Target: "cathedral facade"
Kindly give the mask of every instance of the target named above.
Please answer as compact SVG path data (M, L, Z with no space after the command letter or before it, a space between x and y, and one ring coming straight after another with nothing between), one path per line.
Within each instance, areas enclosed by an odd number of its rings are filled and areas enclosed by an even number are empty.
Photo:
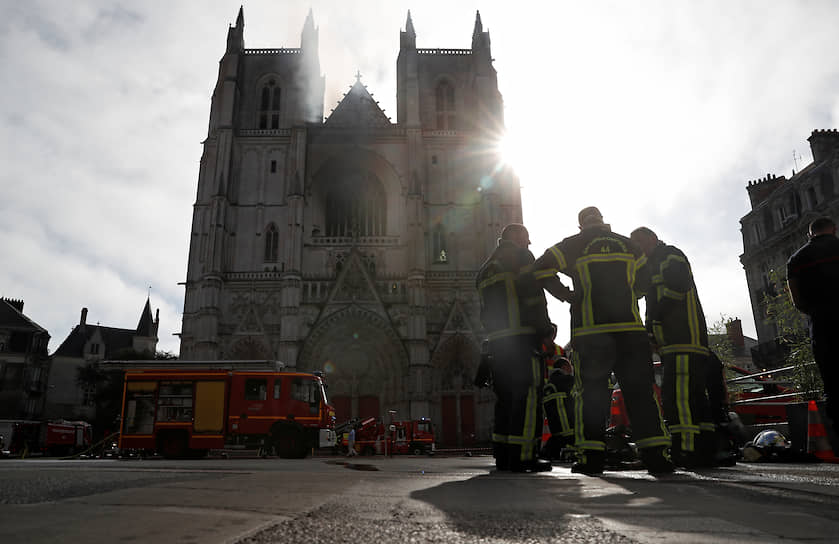
M276 359L295 369L324 372L339 421L355 417L432 418L440 445L461 446L490 439L492 393L472 387L482 334L474 278L506 223L522 221L520 190L516 175L498 159L497 144L503 129L503 105L490 52L490 38L477 14L470 49L418 48L410 12L401 35L397 64L397 122L390 121L359 77L330 114L324 118L324 77L319 70L318 33L311 11L304 23L299 48L245 49L242 10L230 28L211 104L208 135L204 142L191 233L180 354L183 360Z

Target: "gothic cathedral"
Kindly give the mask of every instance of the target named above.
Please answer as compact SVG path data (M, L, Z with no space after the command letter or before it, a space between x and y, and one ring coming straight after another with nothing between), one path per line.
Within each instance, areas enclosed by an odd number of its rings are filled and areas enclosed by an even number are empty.
M522 221L520 188L513 171L499 161L496 145L503 130L503 106L490 51L490 38L477 14L470 49L419 48L409 12L397 59L397 122L390 121L359 77L328 117L324 117L324 77L320 72L317 30L311 10L304 24L299 48L245 49L242 9L230 30L211 102L208 134L203 146L191 234L180 352L182 360L275 359L300 370L323 370L339 422L354 417L386 417L393 410L397 419L430 417L436 428L438 445L459 447L490 438L493 393L472 386L479 355L481 328L474 278L506 223Z

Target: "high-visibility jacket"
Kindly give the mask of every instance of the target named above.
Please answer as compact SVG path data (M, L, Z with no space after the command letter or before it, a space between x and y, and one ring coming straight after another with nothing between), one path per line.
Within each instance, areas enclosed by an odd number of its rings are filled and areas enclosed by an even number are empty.
M477 275L476 286L479 294L481 310L481 320L490 341L517 335L536 335L543 337L552 334L551 325L548 317L546 299L542 288L531 274L520 275L521 270L534 262L534 257L529 250L519 247L507 240L502 240L490 257L482 266Z
M683 253L676 247L660 242L648 257L647 265L651 274L651 282L646 297L647 327L654 335L661 354L678 353L694 353L709 355L707 327L704 314L697 293L689 262Z
M574 289L571 311L572 337L601 333L645 330L639 312L635 287L638 282L645 283L649 281L643 253L639 247L627 237L612 232L607 224L585 228L578 234L565 239L548 249L533 265L534 275L539 280L551 277L558 271L572 278Z

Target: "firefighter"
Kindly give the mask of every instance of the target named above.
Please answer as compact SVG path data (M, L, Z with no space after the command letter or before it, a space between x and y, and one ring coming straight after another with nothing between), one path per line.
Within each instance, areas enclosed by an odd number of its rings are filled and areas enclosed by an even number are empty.
M542 428L541 394L543 382L543 373L539 350L542 340L552 334L543 289L530 274L522 276L519 272L535 260L528 248L530 243L527 229L522 224L510 224L504 228L495 250L479 270L476 281L480 302L481 320L488 337L488 348L493 388L496 395L493 434L493 448L497 469L521 472L534 472L551 470L550 461L537 458Z
M613 371L620 382L627 407L632 416L634 435L644 463L651 474L661 474L674 471L669 455L670 438L652 388L654 378L649 344L644 326L640 317L635 292L636 286L647 282L644 253L628 238L612 232L597 208L588 206L578 214L580 232L550 247L533 265L536 279L549 278L559 272L572 277L574 293L571 301L572 355L575 382L573 390L575 443L579 458L572 466L572 472L592 475L602 473L605 467L605 429L610 403L609 375Z
M715 427L711 418L710 407L706 391L706 377L710 354L705 317L698 297L689 262L681 250L659 240L656 234L647 227L640 227L631 232L631 239L639 245L646 256L651 275L651 282L645 294L647 328L653 337L662 361L663 376L662 401L665 418L673 437L671 453L675 464L685 468L713 465L715 438Z
M573 385L573 371L563 349L552 340L542 344L542 355L545 366L545 383L543 391L543 406L550 433L550 437L543 446L541 456L547 459L561 459L563 449L573 444L573 438L571 390ZM555 339L557 328L552 322L553 339Z

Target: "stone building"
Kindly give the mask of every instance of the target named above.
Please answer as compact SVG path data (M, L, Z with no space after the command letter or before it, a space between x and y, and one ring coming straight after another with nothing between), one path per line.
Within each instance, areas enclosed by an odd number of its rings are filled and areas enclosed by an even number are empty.
M479 309L473 278L506 223L522 221L520 190L515 174L500 162L495 148L503 128L503 106L492 61L489 36L477 14L470 49L420 48L409 12L397 59L397 122L390 120L357 74L355 82L330 114L324 118L324 77L320 72L317 30L311 10L304 23L299 48L245 49L244 18L242 10L229 31L211 104L208 132L201 160L191 234L180 353L181 359L279 359L294 368L325 371L338 418L385 416L394 409L398 419L432 417L442 444L460 445L489 438L491 394L471 386L479 355Z
M791 178L767 174L765 178L749 182L747 187L752 210L740 220L745 252L739 257L745 270L759 344L753 352L759 367L770 367L780 362L779 353L775 348L775 339L778 333L774 323L768 322L763 298L765 293L774 293L776 288L770 280L771 271L776 270L784 279L788 257L806 242L809 223L819 216L829 216L839 223L839 131L833 130L814 130L809 138L813 161L798 172L793 171Z
M47 352L50 336L46 330L23 314L24 300L0 298L0 419L39 419L42 413L48 368L48 359Z
M136 358L140 353L150 358L154 358L158 341L159 309L156 316L152 315L150 301L147 299L136 328L130 329L111 327L87 323L88 308L82 308L79 322L51 357L51 364L48 381L48 389L44 411L44 417L48 419L80 419L91 421L95 418L95 387L81 385L77 380L79 369L87 365L107 359Z

